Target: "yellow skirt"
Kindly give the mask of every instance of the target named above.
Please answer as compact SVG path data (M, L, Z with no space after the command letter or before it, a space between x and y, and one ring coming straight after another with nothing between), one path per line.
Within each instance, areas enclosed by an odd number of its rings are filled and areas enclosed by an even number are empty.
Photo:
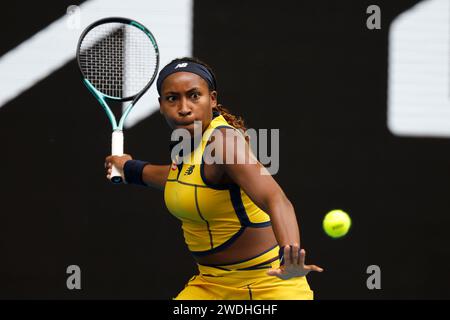
M278 268L280 264L278 257L279 245L251 259L232 264L216 266L198 264L199 274L192 277L183 290L173 299L180 300L313 300L313 291L311 290L305 277L295 277L287 280L283 280L275 276L270 276L265 273L271 268Z

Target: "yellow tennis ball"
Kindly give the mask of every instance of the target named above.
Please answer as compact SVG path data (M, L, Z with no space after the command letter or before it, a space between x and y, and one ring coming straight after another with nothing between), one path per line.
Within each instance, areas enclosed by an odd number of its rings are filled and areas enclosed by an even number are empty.
M351 219L347 213L341 210L332 210L325 215L323 222L323 228L326 234L333 238L338 238L343 236L347 234L351 226Z

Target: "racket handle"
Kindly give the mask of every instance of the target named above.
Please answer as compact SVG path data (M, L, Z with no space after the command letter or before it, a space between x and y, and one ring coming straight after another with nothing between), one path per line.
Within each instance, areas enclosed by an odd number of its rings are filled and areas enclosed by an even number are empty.
M115 130L112 134L112 147L111 154L119 156L123 155L123 146L124 144L123 131L119 130ZM115 184L117 184L122 183L124 179L120 171L117 167L113 165L112 168L110 181Z

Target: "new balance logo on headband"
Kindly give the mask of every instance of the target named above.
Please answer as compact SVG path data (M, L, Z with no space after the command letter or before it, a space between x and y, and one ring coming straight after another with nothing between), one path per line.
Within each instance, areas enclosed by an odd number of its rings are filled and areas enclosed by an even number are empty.
M183 68L187 66L189 64L187 63L181 63L176 65L175 69L179 68Z
M170 63L163 68L160 72L157 81L157 91L161 96L161 90L162 84L166 77L174 73L179 72L188 72L196 74L207 82L209 88L216 91L216 82L213 74L209 71L207 67L203 66L201 63L197 63L189 60L188 61L182 60L175 60L174 62Z

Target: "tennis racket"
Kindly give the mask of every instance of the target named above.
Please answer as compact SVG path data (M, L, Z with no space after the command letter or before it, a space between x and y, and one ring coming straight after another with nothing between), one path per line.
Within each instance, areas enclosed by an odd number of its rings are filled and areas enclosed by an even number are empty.
M98 20L87 27L82 33L78 42L76 56L79 68L85 85L98 101L105 111L112 126L112 155L122 155L124 142L123 135L123 128L125 120L135 104L149 88L155 79L159 68L159 51L156 40L150 31L140 23L126 18L112 17ZM119 102L131 101L124 109L118 123L116 118L108 104L114 101ZM113 165L110 181L116 183L121 183L124 179L119 170Z

